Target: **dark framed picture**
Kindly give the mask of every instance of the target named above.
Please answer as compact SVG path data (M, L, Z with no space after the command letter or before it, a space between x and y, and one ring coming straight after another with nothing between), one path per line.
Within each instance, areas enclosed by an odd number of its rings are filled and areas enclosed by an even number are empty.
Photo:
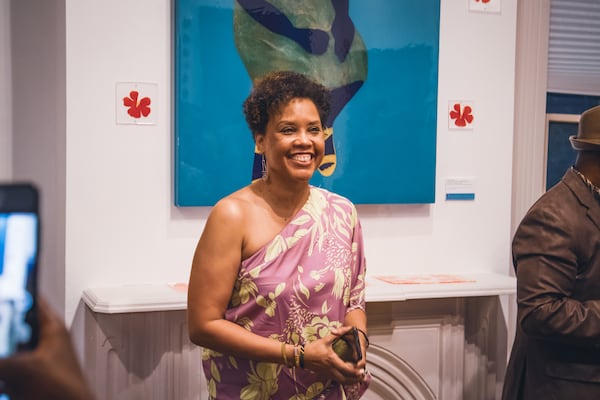
M546 137L547 142L546 165L546 176L545 189L547 190L559 182L569 167L575 164L577 153L570 145L569 136L577 134L578 126L580 115L576 114L547 114Z

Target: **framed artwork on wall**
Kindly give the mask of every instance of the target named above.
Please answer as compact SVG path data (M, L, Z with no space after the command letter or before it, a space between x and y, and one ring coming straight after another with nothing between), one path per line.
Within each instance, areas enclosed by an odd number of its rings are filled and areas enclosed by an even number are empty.
M578 130L579 114L546 114L546 139L547 143L546 156L546 175L545 190L549 189L560 181L567 170L570 166L574 165L576 159L577 153L571 146L569 139L570 135L576 135Z
M440 0L305 0L175 0L174 38L174 83L175 93L174 116L174 197L176 206L211 206L220 198L248 184L257 177L257 165L252 137L242 113L242 104L252 88L252 81L272 70L293 70L307 74L330 89L332 93L332 116L325 124L333 129L326 139L326 158L310 183L341 194L358 204L431 203L435 202L435 181Z

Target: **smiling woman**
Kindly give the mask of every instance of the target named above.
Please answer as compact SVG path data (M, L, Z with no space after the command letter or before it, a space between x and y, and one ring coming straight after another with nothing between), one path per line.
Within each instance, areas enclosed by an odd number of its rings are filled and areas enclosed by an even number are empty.
M194 255L188 290L188 324L191 341L204 348L203 366L211 398L229 399L282 398L300 397L327 399L359 399L371 381L366 370L366 357L346 362L335 353L333 345L337 338L360 330L357 352L365 356L367 348L365 301L365 261L361 228L355 206L344 197L310 185L309 181L322 161L325 149L324 122L329 114L329 90L296 72L272 72L258 82L244 104L244 112L255 142L257 153L262 155L264 162L263 176L217 202L208 218Z
M272 180L272 176L281 173L283 180L287 178L288 172L291 179L295 178L294 172L302 173L298 178L306 181L310 179L316 167L318 167L323 157L324 143L323 131L316 107L312 101L307 99L294 99L270 120L264 133L256 133L255 140L258 154L262 155L266 167L263 173L263 180L268 183ZM284 170L287 165L288 171Z

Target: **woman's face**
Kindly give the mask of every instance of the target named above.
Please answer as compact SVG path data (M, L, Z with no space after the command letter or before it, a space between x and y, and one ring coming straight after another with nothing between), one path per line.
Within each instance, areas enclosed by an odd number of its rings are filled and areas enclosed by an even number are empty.
M264 154L267 164L267 174L270 179L281 178L308 181L322 161L324 152L324 133L317 108L311 100L303 98L297 98L292 100L271 117L268 123L264 134L256 136L256 143L258 151Z

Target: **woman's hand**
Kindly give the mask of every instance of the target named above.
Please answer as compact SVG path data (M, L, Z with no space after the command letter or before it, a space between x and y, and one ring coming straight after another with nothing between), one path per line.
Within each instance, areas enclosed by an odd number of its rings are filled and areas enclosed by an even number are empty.
M312 371L327 378L332 379L339 383L344 385L357 383L365 380L365 372L366 362L365 357L366 347L363 339L361 342L361 348L363 356L358 362L344 361L336 354L333 348L333 342L338 338L352 332L352 326L345 326L338 329L333 330L330 334L323 338L305 345L304 356L304 368Z

